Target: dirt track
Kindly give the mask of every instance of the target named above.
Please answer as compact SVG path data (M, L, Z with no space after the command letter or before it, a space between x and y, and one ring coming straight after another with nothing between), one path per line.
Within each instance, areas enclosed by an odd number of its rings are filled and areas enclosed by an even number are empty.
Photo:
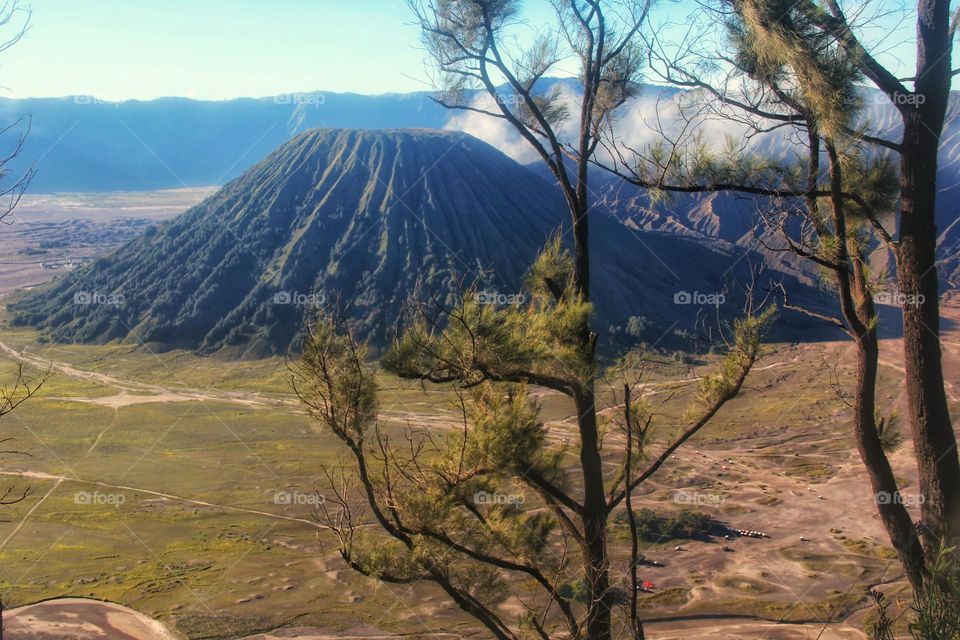
M4 614L5 636L11 640L82 640L100 638L111 640L181 640L182 637L144 614L118 604L78 598L63 598L12 609ZM861 640L865 635L852 629L814 624L786 624L726 617L698 617L694 619L647 622L648 636L655 640L750 640L760 638L772 640ZM457 634L439 631L433 634L395 635L370 631L366 633L334 633L317 629L290 629L250 636L242 640L410 640L415 637L425 640L457 640L463 637Z
M5 637L11 640L84 640L88 639L125 640L181 640L182 636L167 629L163 624L136 611L118 604L77 598L63 598L12 609L4 613L3 618Z

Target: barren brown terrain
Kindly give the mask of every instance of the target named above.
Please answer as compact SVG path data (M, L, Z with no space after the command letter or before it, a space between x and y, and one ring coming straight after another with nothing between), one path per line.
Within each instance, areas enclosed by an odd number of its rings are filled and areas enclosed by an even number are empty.
M55 374L49 389L11 428L33 448L34 460L3 460L1 475L38 486L32 499L0 525L0 559L24 570L22 579L3 583L3 600L23 605L4 614L9 638L114 638L245 637L249 640L355 638L469 638L462 615L431 588L418 588L398 596L357 578L324 543L326 534L308 509L250 500L249 474L260 465L278 469L273 479L260 476L255 487L308 482L316 436L306 430L303 413L277 374L283 363L238 366L181 353L159 356L138 351L135 345L93 347L38 344L29 333L9 330L0 337L3 358ZM910 605L904 579L881 526L865 474L849 436L850 410L842 395L852 378L852 345L844 342L769 344L740 396L726 406L715 424L682 449L635 498L636 506L669 515L687 507L703 511L728 528L761 531L765 536L657 541L642 550L661 566L645 567L642 577L656 585L641 601L653 640L688 638L778 640L864 638L864 622L871 612L867 591L879 587L903 610ZM66 246L89 257L113 247L120 234L136 232L116 219L157 220L204 195L198 191L163 195L163 204L136 206L102 199L64 207L63 200L27 202L17 223L1 230L26 250L60 236L76 214L106 226L93 241ZM459 418L442 391L385 381L382 418L393 426L441 430L457 427ZM685 394L712 365L709 359L654 372L636 391L648 398L665 400L657 445L680 426ZM902 359L894 309L885 309L879 405L886 416L903 411ZM944 299L944 365L955 416L960 407L960 295ZM76 491L97 491L128 496L129 503L98 522L58 496ZM552 392L536 390L554 442L573 441L572 408ZM247 632L205 631L200 622L186 620L183 604L199 591L209 598L203 605L210 618L245 621ZM248 548L217 569L215 555L226 543L193 521L216 517L216 530L233 530L232 517ZM0 265L0 287L37 283L58 272L28 264ZM911 449L907 443L892 458L906 501L917 498ZM169 419L174 436L155 440L148 420ZM158 508L174 527L163 528L162 543L149 538ZM213 434L217 424L195 422L205 412L215 413L230 433ZM65 417L58 433L41 427L51 411ZM209 475L193 475L207 465L226 481L211 490ZM111 472L119 451L130 459L127 473ZM88 558L83 534L95 531L97 546ZM368 615L354 619L356 602L367 602ZM608 442L609 463L617 463L617 442ZM183 542L179 564L166 559ZM614 561L626 564L625 544Z
M43 283L137 236L151 223L175 216L213 192L213 188L187 188L152 192L101 193L26 195L0 228L0 294Z

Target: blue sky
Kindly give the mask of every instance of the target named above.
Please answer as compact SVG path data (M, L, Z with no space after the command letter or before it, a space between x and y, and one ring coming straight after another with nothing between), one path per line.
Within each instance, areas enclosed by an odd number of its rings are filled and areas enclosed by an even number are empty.
M400 0L32 0L32 27L26 39L0 56L0 80L6 96L91 95L107 99L138 98L178 95L215 99L242 95L257 96L324 88L370 92L410 90L418 83L404 76L422 77L422 53L417 50L417 29L410 24L409 10Z
M317 90L374 93L427 89L417 29L404 0L20 0L33 7L32 27L26 39L0 56L0 97L90 95L109 100L177 95L205 99L275 95L280 93ZM546 0L527 0L526 11L531 23L547 20L551 14ZM887 62L912 54L908 32L893 43ZM654 12L681 14L683 5L667 1Z

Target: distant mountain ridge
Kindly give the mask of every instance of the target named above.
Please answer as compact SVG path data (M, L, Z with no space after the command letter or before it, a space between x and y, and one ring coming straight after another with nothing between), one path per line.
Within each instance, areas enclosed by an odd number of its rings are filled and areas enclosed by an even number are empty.
M264 98L241 98L222 101L201 101L184 98L162 98L146 101L106 102L91 96L15 99L0 98L0 123L9 124L22 117L30 117L30 130L22 156L10 164L13 171L22 171L34 164L37 172L31 185L32 193L119 191L221 185L245 172L280 145L302 132L316 127L351 128L443 128L449 113L431 100L428 93L371 95L313 92L286 94Z
M509 301L521 291L521 279L551 234L567 225L568 215L556 188L484 142L463 133L420 130L359 130L321 129L299 135L211 197L175 219L157 226L118 250L56 280L12 307L18 322L36 326L57 342L133 341L157 347L256 355L282 353L295 341L309 308L341 301L358 335L381 347L386 344L407 300L417 287L442 298L457 294L458 278L477 279L493 301ZM590 220L596 324L608 339L690 345L677 334L692 330L703 315L729 317L737 313L737 297L732 291L714 306L705 306L701 298L721 293L726 282L749 278L749 265L759 258L735 247L725 250L674 235L628 229L607 212L598 208Z
M113 103L86 96L18 100L0 99L0 122L9 123L29 113L33 118L23 155L9 165L15 173L34 163L37 173L30 187L32 193L79 191L141 190L225 184L268 155L274 148L311 128L474 128L479 136L502 150L524 147L505 141L503 132L457 118L456 114L438 106L427 92L371 96L320 92L218 101L200 101L178 98ZM600 175L593 189L606 208L613 209L633 227L757 248L752 236L754 204L728 193L678 197L650 208L644 195ZM960 127L955 100L942 141L938 222L941 233L941 277L949 287L960 288L960 200L952 195L960 186ZM866 90L864 119L870 121L870 130L896 140L900 128L894 111ZM775 269L810 280L809 266L780 253L769 256ZM665 88L645 85L633 111L649 106ZM565 83L570 91L576 90L569 80L544 79L545 83ZM783 152L772 144L771 153ZM536 165L535 172L549 180Z
M397 93L377 95L314 91L265 97L207 101L173 97L150 100L103 101L92 96L14 99L0 98L0 123L9 124L28 116L32 124L22 157L13 162L14 172L35 164L37 172L30 189L34 193L143 190L224 184L269 155L277 146L312 128L406 129L419 128L463 130L462 112L446 110L434 101L430 92ZM867 92L865 119L871 121L871 130L896 138L899 127L894 110L872 99L873 92ZM943 162L960 174L960 123L953 108L944 134ZM636 112L656 104L661 95L674 96L684 92L655 85L644 85L631 109ZM546 78L540 82L545 89L559 83L570 95L576 93L576 83L568 79ZM473 134L507 152L497 141L480 131Z

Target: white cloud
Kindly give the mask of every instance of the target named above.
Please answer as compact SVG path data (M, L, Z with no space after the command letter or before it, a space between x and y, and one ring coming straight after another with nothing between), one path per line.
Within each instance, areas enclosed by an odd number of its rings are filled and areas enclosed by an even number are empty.
M617 138L630 147L639 150L663 139L663 132L672 138L681 134L685 123L680 116L681 100L687 113L691 113L693 94L646 84L638 97L622 107L615 128ZM454 113L445 125L446 129L463 131L488 143L522 163L535 162L539 157L527 141L522 138L508 122L481 113L462 111ZM699 118L694 128L719 148L724 146L726 138L731 136L740 141L749 131L747 124L714 118ZM561 139L570 141L575 138L580 102L579 97L569 85L563 85L561 94L571 114L559 130ZM753 143L759 148L784 148L782 133L760 135ZM487 95L481 95L472 105L477 108L496 111L493 99Z
M529 143L517 133L516 129L506 120L471 111L459 111L454 113L445 125L445 129L462 131L486 142L521 163L527 164L537 161L540 157ZM578 97L566 86L561 86L561 97L570 110L570 117L557 129L561 140L572 140L576 130L576 111L579 107ZM498 112L495 102L489 95L484 94L477 98L471 106L493 112Z

